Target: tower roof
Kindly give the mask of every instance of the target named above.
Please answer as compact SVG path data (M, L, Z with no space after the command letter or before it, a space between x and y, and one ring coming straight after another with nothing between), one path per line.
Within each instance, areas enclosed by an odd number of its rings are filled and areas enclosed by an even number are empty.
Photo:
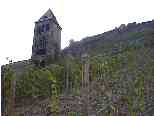
M35 23L44 21L47 20L51 20L55 22L53 23L55 23L61 28L56 18L50 8L49 8L47 12L42 16L41 17L41 18Z
M45 18L54 18L54 15L50 8L48 10L40 19Z

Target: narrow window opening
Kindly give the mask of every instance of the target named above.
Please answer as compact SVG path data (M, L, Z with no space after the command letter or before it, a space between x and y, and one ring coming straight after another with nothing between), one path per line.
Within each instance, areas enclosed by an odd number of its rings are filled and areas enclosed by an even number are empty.
M46 24L46 31L49 31L50 27L49 29L49 24Z

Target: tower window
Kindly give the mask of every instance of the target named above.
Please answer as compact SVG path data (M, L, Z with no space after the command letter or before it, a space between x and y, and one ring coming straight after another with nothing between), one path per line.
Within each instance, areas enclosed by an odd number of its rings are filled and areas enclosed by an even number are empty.
M49 24L46 24L46 31L49 31Z
M46 39L44 38L45 39L40 39L39 44L40 49L42 49L46 48Z
M41 34L41 27L38 27L37 29L37 33Z
M36 48L37 49L36 52L37 55L42 55L46 54L46 46L47 42L46 44L47 41L45 37L41 37L41 39L40 37Z
M50 28L49 24L44 24L41 26L37 27L37 33L40 34L43 32L49 31Z
M46 26L42 25L41 30L41 32L44 32L45 27Z

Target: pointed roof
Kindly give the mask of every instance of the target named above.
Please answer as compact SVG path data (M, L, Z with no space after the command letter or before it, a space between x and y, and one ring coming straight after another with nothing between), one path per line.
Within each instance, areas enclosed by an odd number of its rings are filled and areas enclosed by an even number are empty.
M45 18L53 18L54 16L54 15L50 8L48 10L40 19Z
M39 22L41 22L47 20L51 20L55 22L53 23L55 23L61 28L56 18L50 8L49 8L47 12L42 16L41 17L38 21Z

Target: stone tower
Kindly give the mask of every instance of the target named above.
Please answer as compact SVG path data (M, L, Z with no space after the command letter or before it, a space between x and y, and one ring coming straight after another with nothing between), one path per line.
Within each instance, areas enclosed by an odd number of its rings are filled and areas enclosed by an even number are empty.
M43 63L43 64L49 61L49 60L52 61L56 59L59 56L61 47L61 31L62 29L58 23L55 16L54 15L50 9L36 22L35 23L34 36L33 40L32 53L32 57L31 57L33 61L37 61L37 63Z

